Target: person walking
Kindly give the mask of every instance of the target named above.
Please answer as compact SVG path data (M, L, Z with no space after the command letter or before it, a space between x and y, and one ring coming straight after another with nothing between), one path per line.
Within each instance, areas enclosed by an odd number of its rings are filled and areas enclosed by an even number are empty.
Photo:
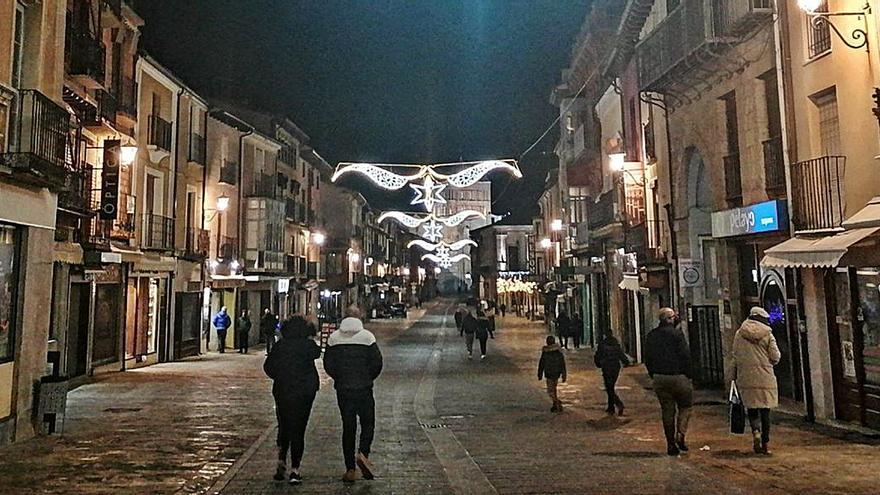
M497 312L496 309L496 305L494 301L490 301L487 306L487 308L485 311L485 317L487 321L490 333L494 334L496 327L496 323L495 321Z
M760 307L753 307L748 318L744 321L734 336L733 345L733 378L747 412L753 436L753 448L755 453L769 455L768 445L770 440L770 411L778 406L778 387L773 368L782 358L775 338L771 331L768 312Z
M272 348L276 341L276 335L275 337L276 328L279 322L278 317L271 312L270 308L265 308L262 316L260 320L260 332L266 342L266 352L267 356L271 352Z
M556 319L556 331L561 347L568 350L568 343L571 321L565 311L562 309Z
M490 337L494 340L494 327L492 322L493 320L487 317L482 311L478 311L477 318L478 323L476 329L475 335L479 342L481 354L481 361L485 361L487 354L487 342Z
M473 358L473 343L480 324L477 318L473 314L474 309L469 306L464 309L462 316L462 323L459 329L460 335L465 338L466 349L469 360Z
M607 398L606 414L615 414L615 408L619 416L623 416L625 405L616 392L616 383L619 377L622 366L628 366L630 363L629 359L623 350L618 340L609 332L600 343L594 356L594 361L596 366L601 369Z
M454 319L457 331L461 332L462 322L464 314L466 311L466 307L463 305L459 305L456 309L454 315Z
M223 306L213 319L213 324L216 330L218 338L218 351L221 353L225 353L227 332L232 323L231 318L227 312L227 308Z
M375 403L373 393L373 382L380 375L383 365L382 356L374 335L363 327L360 310L354 305L346 309L346 317L340 323L339 329L328 337L327 347L324 358L324 369L334 381L343 426L342 445L346 470L342 478L344 482L350 483L356 481L357 477L355 466L359 468L364 479L370 480L374 478L374 469L369 457L374 436L375 422ZM358 420L360 420L361 432L356 455L355 451L355 439L357 431Z
M235 329L236 345L239 353L247 354L249 346L249 333L252 326L249 314L249 310L246 309L242 310L240 315L236 322Z
M499 307L502 319L503 318L504 318L506 314L507 307L505 303L502 303Z
M690 353L680 325L680 319L674 309L662 308L659 312L659 326L647 335L645 349L645 363L661 407L663 428L667 444L667 455L674 456L689 450L685 440L693 404L693 387L691 380Z
M573 340L573 344L575 349L579 349L581 345L582 341L582 336L583 332L584 324L583 320L578 313L575 313L571 321L570 332Z
M564 383L567 379L567 375L565 359L560 347L556 342L555 338L551 335L546 337L546 344L543 348L538 367L538 380L545 379L546 383L547 392L552 402L551 412L562 412L563 408L562 402L558 398L557 388L559 379Z
M277 481L284 481L286 473L288 452L290 455L290 465L289 484L298 484L302 482L300 468L305 446L305 435L314 400L319 388L319 377L314 362L321 356L321 348L310 338L314 333L313 326L301 316L296 315L283 323L281 329L282 339L273 347L264 364L264 372L274 381L272 390L278 426L277 443L278 448L277 467L273 478Z

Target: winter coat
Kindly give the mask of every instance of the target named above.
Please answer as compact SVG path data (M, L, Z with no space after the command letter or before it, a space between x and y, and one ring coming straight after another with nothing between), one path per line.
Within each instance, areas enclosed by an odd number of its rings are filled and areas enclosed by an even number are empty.
M566 381L567 377L565 358L558 344L548 345L543 347L538 367L538 379L540 380L545 377L548 379L559 379L561 376L563 381Z
M266 335L274 335L274 333L278 324L278 319L275 315L271 314L265 314L261 317L260 324L260 330L261 334Z
M567 315L563 313L557 317L556 322L556 332L558 336L563 336L567 337L570 333L571 320Z
M277 404L284 404L290 401L294 401L303 396L314 396L319 388L319 378L315 364L315 360L319 358L321 353L320 347L312 340L307 338L293 338L291 339L283 339L276 344L266 359L263 367L266 375L273 379L273 395Z
M461 328L462 324L463 316L463 312L461 311L457 311L454 313L454 317L455 323L457 328Z
M476 318L478 324L476 328L476 337L481 340L486 339L490 337L494 338L494 326L492 320L484 317Z
M213 320L213 324L217 331L226 331L231 325L231 319L229 315L225 311L220 311L214 316Z
M761 322L751 319L746 319L734 336L733 347L734 380L746 408L774 408L778 406L778 393L777 382L773 367L781 360L781 355L775 339L769 326Z
M477 333L480 325L479 320L469 313L465 313L462 318L462 323L460 329L460 335L468 334L469 335Z
M339 329L329 336L324 359L324 368L328 375L334 379L334 385L337 390L355 390L372 388L373 382L381 373L383 365L383 360L374 335L363 327L361 320L349 317L344 319L340 323Z
M243 317L239 317L236 322L236 333L243 335L247 335L250 330L252 325L249 317L245 316Z
M690 353L688 345L680 328L669 325L661 325L647 334L644 355L644 359L649 375L659 374L664 375L682 375L691 376Z
M601 368L603 372L608 372L619 371L621 367L629 365L629 358L624 352L619 342L615 341L611 342L607 340L603 340L599 345L594 357L594 362L597 368Z

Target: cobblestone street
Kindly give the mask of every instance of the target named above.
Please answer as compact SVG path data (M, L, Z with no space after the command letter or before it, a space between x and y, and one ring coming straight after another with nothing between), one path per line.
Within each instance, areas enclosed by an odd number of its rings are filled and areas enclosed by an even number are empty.
M322 375L322 386L311 418L303 470L306 482L300 489L271 481L274 464L274 423L269 382L261 374L262 353L217 355L104 377L71 393L65 434L26 442L0 449L0 493L210 493L239 494L274 493L615 493L876 493L876 474L880 465L878 440L803 423L794 417L776 416L772 458L754 456L747 438L726 435L725 409L712 394L701 393L690 436L691 454L676 459L665 456L658 408L640 366L626 370L620 383L629 414L622 419L605 416L601 384L588 350L568 352L570 379L560 389L567 408L561 416L549 413L549 403L534 370L544 332L542 325L511 317L501 320L486 362L468 361L446 304L437 303L421 319L413 313L408 321L380 321L369 324L382 345L386 367L376 386L377 434L373 458L377 467L378 479L345 487L341 482L340 422L331 383Z

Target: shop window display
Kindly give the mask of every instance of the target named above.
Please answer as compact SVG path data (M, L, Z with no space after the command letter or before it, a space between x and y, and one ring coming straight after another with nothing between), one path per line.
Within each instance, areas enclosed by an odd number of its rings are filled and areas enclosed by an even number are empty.
M859 301L858 316L862 321L863 345L862 357L865 373L865 382L880 386L880 269L860 269L857 273L857 279L859 287Z

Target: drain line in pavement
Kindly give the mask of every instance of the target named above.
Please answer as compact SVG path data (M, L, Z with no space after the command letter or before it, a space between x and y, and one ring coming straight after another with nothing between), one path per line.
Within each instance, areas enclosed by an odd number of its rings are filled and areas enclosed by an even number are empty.
M414 399L414 408L417 419L428 438L454 492L458 494L480 493L485 494L498 494L496 490L468 452L458 440L454 432L441 422L434 405L437 378L439 371L449 309L447 308L429 359Z

